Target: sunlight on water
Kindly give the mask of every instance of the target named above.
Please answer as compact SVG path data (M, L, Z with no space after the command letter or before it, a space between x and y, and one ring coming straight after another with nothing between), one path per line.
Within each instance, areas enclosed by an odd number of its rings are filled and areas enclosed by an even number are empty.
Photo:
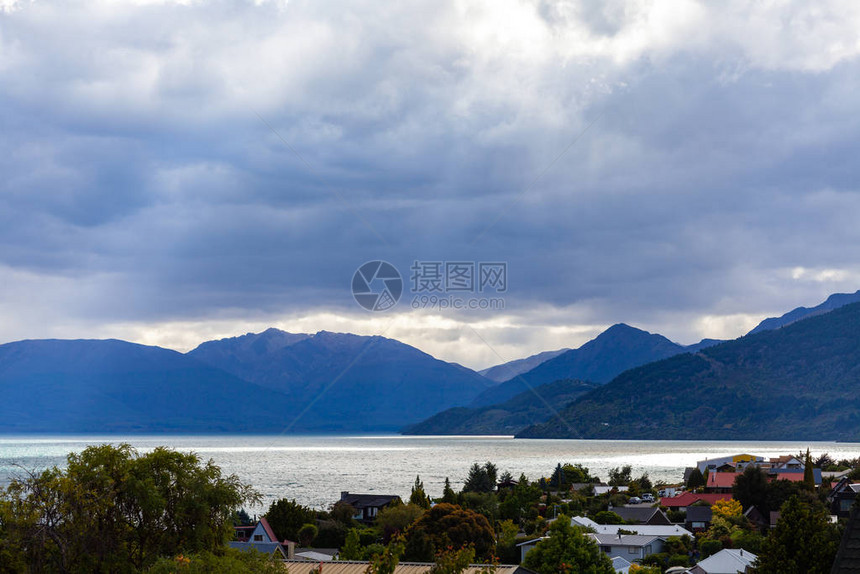
M619 441L559 440L524 440L507 437L327 436L172 436L0 436L0 484L6 485L11 477L23 475L23 469L38 470L54 465L63 465L67 454L81 450L90 444L127 442L143 453L163 444L179 450L199 453L203 459L213 459L226 473L234 473L260 491L267 506L270 501L282 497L294 498L303 504L323 508L338 500L341 491L390 493L408 497L415 475L420 475L430 496L440 496L446 476L458 489L474 462L492 461L503 471L508 470L517 478L522 472L532 479L549 475L558 463L580 463L590 468L592 473L605 478L610 468L630 463L636 476L646 471L654 481L679 482L684 468L699 460L740 453L748 453L769 457L800 452L810 448L813 456L826 452L836 459L860 457L860 444L823 442Z

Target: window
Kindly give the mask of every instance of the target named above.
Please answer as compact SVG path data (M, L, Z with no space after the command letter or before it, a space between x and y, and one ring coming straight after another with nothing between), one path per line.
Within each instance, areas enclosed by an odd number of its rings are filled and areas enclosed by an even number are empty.
M263 541L263 536L259 534L255 534L257 535L254 535L254 541Z
M611 553L611 546L601 546L601 550L603 550L606 554Z
M638 549L635 547L631 547L628 547L628 553L631 554L638 554Z

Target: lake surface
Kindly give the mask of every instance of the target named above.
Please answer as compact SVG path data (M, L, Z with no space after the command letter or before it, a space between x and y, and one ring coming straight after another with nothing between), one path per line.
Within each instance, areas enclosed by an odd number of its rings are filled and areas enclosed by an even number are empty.
M809 447L814 456L827 452L835 459L860 457L860 444L823 442L635 441L559 440L529 440L504 437L328 436L7 436L0 436L0 485L6 485L12 476L24 474L20 467L39 470L55 465L63 465L67 454L94 444L127 442L142 452L161 445L197 453L204 459L212 459L227 473L234 473L259 491L268 503L277 498L288 497L315 508L325 508L339 499L341 491L387 493L408 497L416 475L420 475L428 495L440 497L445 478L449 477L455 489L460 489L472 463L493 461L501 472L508 470L517 478L523 472L532 480L550 475L558 463L580 463L605 480L610 468L631 464L636 477L646 471L654 481L680 482L685 468L699 460L746 452L767 457L803 452Z

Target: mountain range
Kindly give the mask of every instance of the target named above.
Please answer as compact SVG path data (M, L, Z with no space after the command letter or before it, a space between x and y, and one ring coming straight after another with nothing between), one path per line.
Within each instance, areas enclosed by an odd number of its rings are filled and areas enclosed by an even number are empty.
M860 441L860 303L852 303L822 314L814 314L777 329L761 331L693 353L686 353L627 371L609 383L580 397L559 412L564 425L543 423L529 427L516 436L528 438L687 439L782 440L804 439Z
M601 385L595 383L566 379L544 384L523 392L504 402L488 406L472 408L466 407L455 407L441 412L419 423L408 426L402 430L402 434L413 435L512 435L531 425L542 423L547 420L547 414L555 411L557 405L565 405Z
M543 363L569 350L568 348L543 352L524 358L511 361L478 371L483 376L495 382L503 382L529 371Z
M782 327L811 316L822 314L852 303L860 302L860 289L857 292L848 294L832 294L823 303L811 308L801 306L779 317L768 318L759 323L755 328L751 330L748 334L752 334L768 330L772 330Z
M115 340L51 340L21 341L0 346L0 432L352 432L393 431L455 405L467 403L493 383L462 366L440 361L414 348L391 339L321 332L314 335L296 335L272 329L263 333L209 342L186 354Z
M688 351L688 348L673 342L659 334L653 334L622 323L612 326L590 341L575 349L568 350L539 364L530 370L518 375L478 395L471 403L470 407L482 407L506 401L523 392L543 384L564 379L585 380L596 383L606 383L625 370ZM695 346L714 344L719 341L707 340Z
M586 436L623 438L716 437L785 437L805 429L823 433L820 438L852 436L855 423L852 412L856 359L851 348L860 348L854 318L859 292L833 295L818 307L796 309L780 317L767 319L746 336L726 343L709 339L688 347L624 324L615 325L581 347L543 353L483 371L495 379L515 373L501 383L457 364L441 361L413 347L391 339L334 333L294 334L274 329L205 343L187 353L114 340L30 340L0 345L0 432L388 432L404 428L410 433L517 434L521 436ZM809 425L798 425L786 415L808 417Z

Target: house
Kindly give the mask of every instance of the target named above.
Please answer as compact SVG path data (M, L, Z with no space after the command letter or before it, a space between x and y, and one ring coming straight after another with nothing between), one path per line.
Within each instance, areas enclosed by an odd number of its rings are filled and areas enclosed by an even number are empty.
M365 574L369 566L369 561L334 561L323 564L321 568L323 574ZM506 565L472 564L464 570L462 574L484 574L492 569L497 574L535 574L531 571L519 565ZM431 563L418 563L400 562L395 566L393 574L427 574L435 564ZM305 561L289 561L284 562L288 571L303 574L308 571L309 563Z
M744 515L751 523L755 525L757 529L762 531L769 527L770 527L769 517L765 517L764 513L754 506L750 506L744 513Z
M265 554L272 555L284 560L293 558L295 554L295 543L287 540L279 541L265 517L261 517L257 524L252 527L249 532L249 527L236 527L237 539L228 543L231 548L242 550L256 550Z
M687 571L691 574L742 574L753 571L753 565L757 559L756 555L741 549L724 549L701 561Z
M335 504L344 504L352 507L355 511L353 518L358 521L367 524L371 524L381 510L396 501L401 502L400 496L394 495L360 494L352 494L347 491L341 493L341 499Z
M608 494L614 490L618 492L626 492L629 488L626 486L620 486L598 485L594 485L593 488L594 496L599 496L603 495Z
M770 469L804 469L805 465L804 461L800 460L799 458L792 455L785 455L778 457L769 459Z
M703 501L709 505L713 505L717 500L731 500L733 496L729 493L693 493L688 491L674 497L663 497L660 501L660 505L674 510L685 510L697 502Z
M678 525L671 524L667 525L640 525L634 524L612 525L606 525L598 524L589 518L578 516L571 519L571 525L586 528L598 534L617 536L619 532L632 533L644 536L655 536L666 538L673 536L688 536L693 537L693 533Z
M788 480L794 482L804 482L804 469L788 468L780 468L778 469L771 469L767 471L769 480ZM820 486L822 482L822 476L820 468L813 468L813 477L816 486Z
M750 464L760 464L764 462L764 458L760 456L745 454L738 454L729 456L703 460L697 462L698 469L704 474L706 470L713 471L728 464L737 471L741 471Z
M538 544L541 540L549 538L545 536L528 540L516 544L520 551L520 563L524 562L526 554Z
M589 537L596 541L602 551L610 558L621 557L629 561L640 560L652 554L663 552L665 545L665 538L654 536L627 534L604 534L588 533Z
M712 510L710 506L694 506L687 507L685 522L684 526L686 530L696 533L706 531L710 526L712 519Z
M633 524L666 525L670 525L671 522L663 511L656 507L627 506L619 507L614 507L610 505L609 511L614 512L620 516L625 522Z
M829 505L831 514L835 515L841 518L848 518L850 515L851 508L855 501L860 490L860 484L852 484L848 477L843 477L830 491L827 496L827 501Z
M736 479L739 474L733 470L730 472L709 472L704 490L709 493L726 493L730 494Z

